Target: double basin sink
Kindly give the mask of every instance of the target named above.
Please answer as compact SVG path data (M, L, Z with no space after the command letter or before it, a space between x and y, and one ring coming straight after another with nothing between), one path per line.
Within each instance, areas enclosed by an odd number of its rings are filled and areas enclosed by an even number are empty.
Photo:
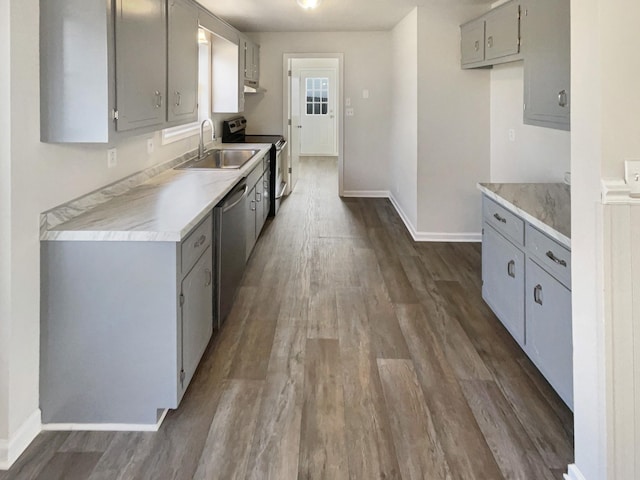
M200 157L195 158L182 164L174 169L239 169L256 155L261 150L251 149L214 149L206 152Z

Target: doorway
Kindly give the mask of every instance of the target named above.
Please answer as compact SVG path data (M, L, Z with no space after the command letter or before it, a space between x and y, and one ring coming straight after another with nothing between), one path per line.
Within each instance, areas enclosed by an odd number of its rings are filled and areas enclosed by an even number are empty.
M284 54L284 61L284 129L287 133L289 144L286 155L289 179L287 195L293 191L299 177L300 157L337 157L338 173L338 194L343 195L343 133L342 116L343 54Z

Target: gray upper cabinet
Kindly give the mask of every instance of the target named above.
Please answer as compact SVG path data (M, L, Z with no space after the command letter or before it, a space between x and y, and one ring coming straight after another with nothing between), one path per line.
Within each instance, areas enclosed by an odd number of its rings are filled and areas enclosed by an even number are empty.
M470 68L487 67L496 64L514 61L522 59L520 52L520 1L511 1L492 10L481 17L461 25L461 60L462 68Z
M461 53L462 65L468 65L483 61L485 53L484 47L485 45L485 20L477 20L461 26Z
M198 10L195 4L187 0L168 0L168 7L168 112L168 121L185 123L198 120Z
M166 0L117 0L115 16L116 64L116 109L117 113L116 130L123 131L162 124L165 120L166 72Z
M567 130L570 130L570 0L537 0L524 2L522 26L524 60L524 124Z
M257 86L259 82L259 46L247 38L242 36L241 42L244 52L244 78L245 82L251 85Z
M485 57L488 60L493 60L511 55L519 54L520 48L520 4L511 2L493 10L486 17L486 31L485 36L486 40Z

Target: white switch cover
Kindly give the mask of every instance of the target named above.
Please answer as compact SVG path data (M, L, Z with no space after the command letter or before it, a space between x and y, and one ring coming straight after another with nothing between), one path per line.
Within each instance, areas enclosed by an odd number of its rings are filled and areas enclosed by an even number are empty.
M148 154L152 154L154 151L154 142L152 138L151 138L147 140L147 152Z
M369 97L369 90L367 89L363 89L362 94L362 98L364 99L368 99Z
M625 180L627 184L630 188L630 196L640 196L640 161L636 160L626 160L625 163Z
M345 112L346 116L354 116L354 109L352 108L347 108Z
M515 129L512 128L508 130L508 135L509 141L514 142L515 142Z
M107 164L108 168L113 168L117 166L117 150L118 149L114 148L113 149L109 149L107 153Z
M345 106L347 106L347 107L351 106L351 99L352 98L349 97L345 98Z

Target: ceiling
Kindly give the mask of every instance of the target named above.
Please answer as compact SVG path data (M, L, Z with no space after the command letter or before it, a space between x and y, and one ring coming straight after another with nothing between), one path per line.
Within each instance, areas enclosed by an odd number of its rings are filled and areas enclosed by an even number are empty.
M297 5L296 0L198 0L202 5L243 32L296 31L369 31L390 30L416 6L434 2L442 2L456 4L489 4L496 0L323 0L320 6L314 10L304 10Z

